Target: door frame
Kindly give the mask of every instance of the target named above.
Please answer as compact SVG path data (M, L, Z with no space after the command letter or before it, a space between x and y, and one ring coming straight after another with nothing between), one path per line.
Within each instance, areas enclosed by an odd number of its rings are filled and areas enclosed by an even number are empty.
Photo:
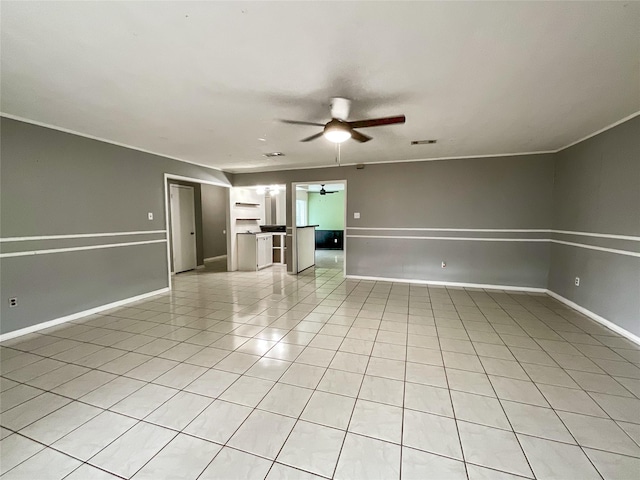
M222 187L229 189L233 186L222 181L206 180L174 174L164 173L163 178L163 183L165 219L166 253L166 260L168 287L170 292L173 287L172 283L171 258L171 252L170 237L171 233L169 216L170 208L169 187L168 180L180 180L194 183L211 185ZM226 211L227 250L228 253L230 248L229 230L230 218L228 205Z
M291 274L298 275L297 254L297 227L296 223L297 213L296 207L297 209L296 198L297 200L296 187L299 185L307 185L316 184L320 185L325 184L344 184L344 223L343 246L343 278L346 278L347 242L347 200L347 179L340 179L338 180L304 181L292 182L291 187L292 193L291 197L292 213L292 267Z

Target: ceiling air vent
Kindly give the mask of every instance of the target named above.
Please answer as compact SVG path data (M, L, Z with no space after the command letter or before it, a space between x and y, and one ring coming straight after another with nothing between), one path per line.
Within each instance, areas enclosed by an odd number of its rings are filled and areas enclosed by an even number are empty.
M277 157L281 157L285 156L285 154L281 152L269 152L271 153L266 153L262 155L268 158Z
M433 139L428 139L430 140L423 140L415 141L411 141L411 145L420 145L433 144L437 143L437 140Z

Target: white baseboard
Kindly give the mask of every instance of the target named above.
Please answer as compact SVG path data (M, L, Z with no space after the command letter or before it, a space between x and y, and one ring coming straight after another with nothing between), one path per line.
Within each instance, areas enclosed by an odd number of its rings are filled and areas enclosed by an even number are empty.
M227 257L226 253L225 255L221 255L213 257L205 258L204 257L204 262L206 262L218 260L225 258L227 258Z
M590 318L611 330L623 336L633 342L640 345L640 337L639 337L614 323L568 299L550 290L546 290L547 294L555 299Z
M539 293L544 293L547 291L545 288L527 287L500 285L487 284L467 283L455 282L437 281L421 280L394 278L367 276L347 275L344 278L358 280L383 281L401 283L426 284L424 285L445 286L470 288L489 289L496 290L517 291Z
M453 282L418 280L392 278L368 276L348 275L344 275L346 279L377 281L383 281L401 283L409 283L442 286L446 286L470 288L493 289L498 290L540 293L545 293L564 304L592 319L611 330L639 345L640 345L640 337L630 332L616 324L550 290L542 288L496 285L469 283Z
M167 287L157 290L111 303L55 319L47 321L28 327L10 332L0 335L0 342L8 340L44 329L74 320L97 313L151 297L160 294L168 292L170 288Z

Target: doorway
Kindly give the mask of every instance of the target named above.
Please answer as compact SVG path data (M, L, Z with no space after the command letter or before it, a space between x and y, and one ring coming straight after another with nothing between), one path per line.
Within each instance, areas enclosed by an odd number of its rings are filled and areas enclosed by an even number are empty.
M227 233L229 226L229 195L230 185L220 181L213 181L165 173L164 178L165 220L167 235L167 274L169 287L173 288L173 275L181 272L216 273L227 271L227 256L229 240ZM179 205L186 190L187 196L185 210L194 213L193 223L190 218L188 222L183 221ZM192 252L184 252L183 243L186 241L191 249L195 240L195 267ZM196 239L182 240L187 235L177 233L181 230L187 231L188 236ZM182 252L186 253L186 261L181 261ZM179 236L178 245L173 244ZM195 224L195 228L189 229L189 226ZM185 190L176 190L176 187L180 188Z
M171 239L173 263L173 270L175 274L195 269L197 265L196 249L195 222L195 206L194 191L193 187L174 184L170 184L170 209L171 231Z
M302 182L293 184L292 189L295 193L292 203L295 226L293 230L293 253L294 273L299 273L310 264L307 258L309 253L307 225L316 226L313 241L312 261L316 268L336 269L341 270L344 276L346 269L346 243L345 239L346 223L346 204L347 184L346 180L334 180L332 181Z

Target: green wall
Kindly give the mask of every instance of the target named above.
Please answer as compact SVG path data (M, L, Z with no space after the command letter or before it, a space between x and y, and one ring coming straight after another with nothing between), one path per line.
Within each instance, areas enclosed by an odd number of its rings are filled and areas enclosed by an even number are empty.
M318 230L344 230L344 191L339 191L332 194L322 195L311 192L308 195L308 220L310 225L319 225Z

